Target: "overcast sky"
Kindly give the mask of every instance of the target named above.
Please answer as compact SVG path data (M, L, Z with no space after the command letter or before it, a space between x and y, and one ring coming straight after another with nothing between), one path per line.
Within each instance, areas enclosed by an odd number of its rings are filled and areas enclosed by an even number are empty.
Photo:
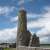
M15 42L17 32L18 20L18 11L20 8L22 4L23 7L21 8L25 7L24 8L27 12L27 27L29 31L33 34L34 33L38 34L36 35L40 37L40 42L43 43L50 43L50 0L0 0L0 42L7 42L5 41L11 42Z

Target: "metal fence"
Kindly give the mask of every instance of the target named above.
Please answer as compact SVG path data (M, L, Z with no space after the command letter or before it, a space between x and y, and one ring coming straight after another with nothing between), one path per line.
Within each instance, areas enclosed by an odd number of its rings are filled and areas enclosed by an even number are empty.
M18 50L50 50L50 48L46 48L38 47L19 47L15 49Z

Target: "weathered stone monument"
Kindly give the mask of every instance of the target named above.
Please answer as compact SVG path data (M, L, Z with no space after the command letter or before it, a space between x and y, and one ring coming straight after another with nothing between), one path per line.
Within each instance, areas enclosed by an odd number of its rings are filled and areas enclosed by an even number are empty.
M19 19L18 23L18 27L17 38L17 47L22 46L28 46L29 44L31 34L27 29L27 24L26 11L24 10L20 10L19 12L18 21Z

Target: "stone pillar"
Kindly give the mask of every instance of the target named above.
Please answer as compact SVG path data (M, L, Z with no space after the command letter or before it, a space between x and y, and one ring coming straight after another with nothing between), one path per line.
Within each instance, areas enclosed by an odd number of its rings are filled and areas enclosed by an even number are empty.
M19 12L18 21L19 19L18 23L18 27L17 38L17 46L28 46L30 38L30 34L31 35L29 31L27 31L27 24L26 11L24 10L20 10Z

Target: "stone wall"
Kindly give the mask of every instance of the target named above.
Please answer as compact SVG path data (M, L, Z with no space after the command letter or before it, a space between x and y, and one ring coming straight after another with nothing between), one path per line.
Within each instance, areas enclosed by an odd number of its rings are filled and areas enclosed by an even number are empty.
M15 49L18 50L50 50L50 48L46 48L36 47L19 47Z

